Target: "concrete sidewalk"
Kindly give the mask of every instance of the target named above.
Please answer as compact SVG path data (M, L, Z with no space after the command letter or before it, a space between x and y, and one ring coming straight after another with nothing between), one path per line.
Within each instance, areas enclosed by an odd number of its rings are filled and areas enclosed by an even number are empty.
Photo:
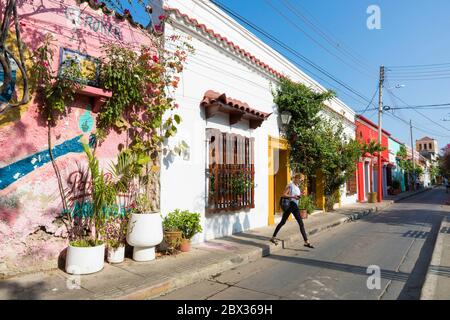
M442 221L437 238L429 268L428 269L425 282L422 288L421 296L421 300L450 300L450 217L446 217Z
M282 249L285 244L301 241L297 223L293 221L288 221L278 236L285 241L276 246L268 242L273 232L274 226L260 228L207 242L193 246L190 252L171 256L163 256L151 262L139 263L126 259L123 263L115 265L105 264L105 268L100 272L95 274L82 276L71 276L61 270L57 270L15 277L5 280L0 280L0 299L146 299L158 296L256 260ZM395 202L425 191L421 191L401 194L390 200L374 204L363 203L345 206L335 212L316 214L305 220L305 227L309 235L312 235L347 222L353 221L371 213L385 209Z

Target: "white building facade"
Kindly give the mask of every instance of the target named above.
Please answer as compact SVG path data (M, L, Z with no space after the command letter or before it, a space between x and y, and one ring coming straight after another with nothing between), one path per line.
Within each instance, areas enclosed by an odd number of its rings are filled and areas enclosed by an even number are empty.
M174 145L184 141L189 147L182 157L166 157L162 160L161 179L161 212L163 216L177 208L201 213L203 232L194 237L193 242L201 242L268 225L274 223L278 204L279 186L285 186L289 179L289 169L284 164L287 159L286 143L280 136L280 118L273 100L272 92L282 74L317 90L325 89L211 3L198 0L167 0L165 4L168 20L165 26L166 36L180 35L184 38L188 37L196 52L189 57L182 74L175 98L180 107L176 112L182 119L176 137L169 142ZM221 188L223 183L231 183L226 176L230 171L241 170L244 176L255 178L242 198L233 198L222 194L215 188ZM325 113L343 121L349 138L355 138L354 112L340 100L333 99ZM349 195L344 185L341 191L341 203L355 203L358 195ZM231 137L232 143L222 140L223 136ZM166 49L174 49L170 43Z

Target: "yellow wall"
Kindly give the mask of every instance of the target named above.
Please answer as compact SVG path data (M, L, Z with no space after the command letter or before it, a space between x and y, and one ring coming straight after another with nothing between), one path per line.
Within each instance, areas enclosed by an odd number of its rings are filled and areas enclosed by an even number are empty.
M278 203L279 199L276 198L276 194L278 194L280 189L284 189L286 183L290 181L289 155L288 144L287 140L273 137L269 135L269 146L268 150L269 164L268 187L268 224L272 225L276 222L274 221L276 208L278 207ZM284 176L280 170L279 175L277 175L278 179L275 179L275 174L277 174L275 171L275 161L274 152L279 152L280 150L288 152L283 152L279 153L279 162L284 161L287 165L280 165L278 169L286 172ZM286 179L282 179L283 175ZM274 182L277 180L277 183ZM284 184L284 186L280 185Z
M322 172L319 170L316 174L316 206L321 210L325 211L325 202L324 183L324 177Z

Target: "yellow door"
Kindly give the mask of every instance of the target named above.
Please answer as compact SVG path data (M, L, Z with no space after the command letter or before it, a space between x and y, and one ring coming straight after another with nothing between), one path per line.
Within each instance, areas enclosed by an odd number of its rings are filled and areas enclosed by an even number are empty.
M268 152L269 162L269 195L268 197L269 201L268 205L269 209L268 216L268 224L272 226L275 222L275 214L281 214L281 210L279 206L279 200L284 190L285 186L289 183L290 179L289 159L288 142L284 139L277 138L269 136L269 148Z

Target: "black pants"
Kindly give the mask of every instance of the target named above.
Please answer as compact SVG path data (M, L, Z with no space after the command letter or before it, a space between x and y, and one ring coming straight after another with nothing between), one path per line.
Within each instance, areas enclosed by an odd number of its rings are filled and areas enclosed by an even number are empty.
M274 232L273 237L277 237L276 236L280 230L285 224L289 217L291 213L293 214L299 225L300 229L300 231L305 242L307 242L308 241L306 233L302 219L300 215L300 211L296 203L292 201L291 200L289 208L285 211L283 213L282 219L278 225L277 226Z

